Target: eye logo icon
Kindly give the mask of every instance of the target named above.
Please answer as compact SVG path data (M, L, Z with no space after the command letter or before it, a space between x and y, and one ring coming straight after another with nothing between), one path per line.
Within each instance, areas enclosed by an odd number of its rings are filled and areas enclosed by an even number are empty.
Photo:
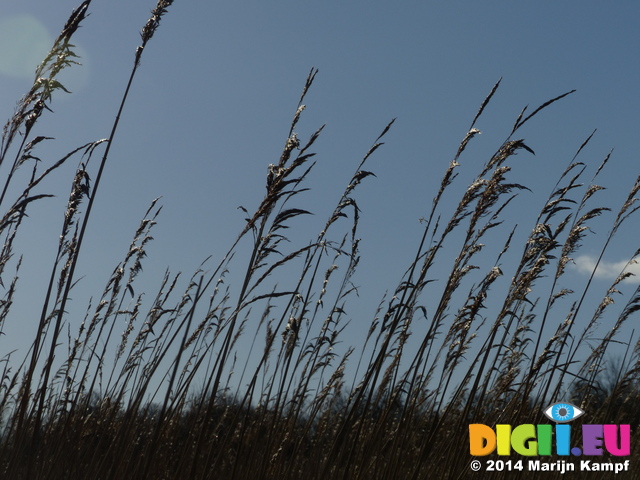
M564 423L569 422L575 419L584 414L584 411L574 405L567 403L557 403L550 406L543 413L550 419L555 422L560 423Z

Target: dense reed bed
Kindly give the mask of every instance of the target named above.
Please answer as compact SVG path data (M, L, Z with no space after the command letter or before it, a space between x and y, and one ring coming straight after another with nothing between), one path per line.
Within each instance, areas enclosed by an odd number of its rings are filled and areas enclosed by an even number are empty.
M633 291L622 311L614 311L611 300L629 274L622 272L594 308L587 299L598 294L590 281L575 291L563 286L566 271L594 220L608 209L599 204L598 176L609 158L594 168L579 161L588 138L566 165L523 243L515 244L512 204L526 185L511 179L510 163L516 154L534 154L519 134L524 125L571 91L530 110L523 109L503 141L466 186L455 181L467 150L473 146L477 122L499 88L499 81L484 101L445 171L402 278L389 280L389 295L381 300L362 343L345 347L343 338L359 263L376 260L359 257L359 223L358 186L372 175L366 162L380 148L393 120L383 130L355 168L330 216L313 232L302 232L308 243L287 242L299 217L310 214L295 202L313 185L314 145L322 127L303 140L297 130L316 71L307 78L280 157L268 166L265 199L252 211L246 210L246 224L224 253L216 252L189 278L167 272L150 303L142 300L145 286L137 283L160 208L154 200L133 236L130 247L81 321L69 317L66 309L92 211L127 96L146 47L172 2L160 0L144 28L117 116L107 137L75 148L57 161L47 157L47 135L35 135L35 125L62 86L56 78L64 68L76 68L71 40L91 5L88 0L75 10L36 73L35 82L3 129L0 157L4 186L0 199L2 247L0 261L3 295L0 305L0 332L13 318L21 251L18 232L31 205L52 195L41 188L42 180L65 163L77 162L66 211L61 213L61 232L39 318L30 319L39 326L29 352L8 353L10 340L1 336L2 352L0 472L7 479L104 479L459 478L470 473L468 424L544 423L543 409L556 400L570 401L588 412L588 423L638 424L640 343L620 335L640 307L640 290ZM623 222L633 222L640 179L634 183L625 202L611 213L611 229L601 240L601 259ZM449 270L435 287L433 273L436 262ZM615 372L607 366L613 346L621 355ZM24 185L15 186L17 170L31 169ZM632 464L640 452L632 441ZM589 342L589 355L578 348Z

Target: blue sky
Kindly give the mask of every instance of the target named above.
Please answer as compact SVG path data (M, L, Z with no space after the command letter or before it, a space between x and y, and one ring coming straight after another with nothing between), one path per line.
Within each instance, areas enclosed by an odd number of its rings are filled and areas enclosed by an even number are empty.
M362 262L354 282L361 287L346 341L356 344L361 338L357 322L368 324L383 293L394 288L411 259L421 233L420 218L427 215L441 177L484 97L500 77L503 83L477 127L483 132L468 148L458 189L474 175L505 138L523 106L533 107L572 89L578 91L538 115L520 134L537 155L519 154L510 178L531 188L506 215L526 234L556 180L586 136L598 129L582 159L594 170L613 147L614 155L600 182L611 188L601 195L602 202L616 210L638 174L636 139L640 76L638 60L640 5L631 1L607 2L334 2L176 1L145 51L102 182L80 268L84 277L74 301L83 312L89 295L99 295L104 281L126 250L136 226L151 200L161 195L164 205L144 269L151 293L166 268L191 274L208 255L218 258L227 250L244 224L239 204L251 210L262 200L267 165L277 162L306 76L312 66L319 70L297 133L307 139L321 124L328 124L315 146L318 162L312 177L312 191L301 201L317 215L301 222L303 237L315 238L364 153L391 118L398 119L367 167L378 176L367 178L357 195L362 214L360 229ZM66 84L74 94L56 96L37 133L57 138L50 145L50 162L80 144L107 136L128 77L139 36L153 2L93 1L88 17L74 39L83 66L67 73ZM4 2L0 8L0 109L8 119L18 99L29 89L35 65L24 61L42 57L77 3L72 0ZM58 196L34 207L25 239L25 282L32 293L45 286L73 164L45 186ZM600 273L628 258L637 247L637 221L622 230ZM30 321L5 326L12 345L30 341ZM590 264L598 242L586 244L573 278L582 279L580 267ZM593 238L608 233L606 221Z

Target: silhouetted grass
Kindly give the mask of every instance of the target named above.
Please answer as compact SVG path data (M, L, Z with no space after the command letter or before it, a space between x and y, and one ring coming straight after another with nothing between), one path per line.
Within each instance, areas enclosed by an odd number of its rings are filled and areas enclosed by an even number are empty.
M629 273L621 273L593 312L585 298L595 295L590 281L581 289L561 288L567 268L593 221L607 209L598 205L598 176L608 157L589 181L584 180L588 167L577 159L591 137L582 144L554 186L523 244L515 245L510 204L526 186L510 179L510 162L515 154L532 155L534 151L518 136L522 125L571 91L518 116L509 134L465 189L455 183L465 153L478 133L476 122L497 92L499 81L482 104L444 174L415 250L408 257L405 273L379 305L363 344L341 349L349 301L356 292L352 280L360 261L358 185L374 174L366 169L367 160L378 150L393 121L385 127L355 169L333 211L305 245L289 244L287 235L298 217L310 214L295 203L308 187L316 156L311 150L323 127L302 142L296 130L317 70L310 71L280 156L268 169L265 197L253 212L246 211L246 225L212 268L210 259L186 281L167 271L149 305L142 301L143 286L136 283L160 208L153 201L120 262L79 326L67 318L65 305L76 279L75 269L111 145L117 140L117 124L144 50L171 2L160 0L143 32L110 136L74 149L56 162L46 158L47 137L31 133L53 96L63 88L56 75L75 62L70 40L91 6L86 0L72 15L36 74L36 81L4 128L0 156L6 182L0 199L2 247L0 265L5 295L0 302L0 326L15 320L12 308L21 260L17 232L31 203L51 195L40 190L42 180L68 160L79 157L48 282L34 343L22 360L15 352L2 358L0 471L8 479L274 478L460 478L469 471L468 423L542 423L542 408L559 399L569 400L589 411L589 423L638 423L640 344L615 337L639 309L640 294L637 288L619 316L610 311L612 296ZM637 179L602 243L601 259L614 235L636 210ZM18 168L33 168L20 194L10 199ZM612 344L625 347L617 368L606 374ZM446 278L432 285L435 261L448 266ZM613 326L601 339L594 334L605 314ZM594 348L585 360L577 350L588 340ZM225 283L229 271L241 272L238 285ZM577 316L591 318L585 329L575 325ZM237 344L242 335L251 339L249 351ZM97 166L90 162L98 150L103 153ZM352 370L355 383L347 382L346 369ZM638 457L638 447L632 443L632 460ZM281 270L289 281L277 283ZM65 340L64 329L77 331Z

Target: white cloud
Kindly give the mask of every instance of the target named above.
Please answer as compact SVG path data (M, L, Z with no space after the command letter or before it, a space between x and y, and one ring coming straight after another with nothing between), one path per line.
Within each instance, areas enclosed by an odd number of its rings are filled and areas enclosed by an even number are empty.
M41 63L53 45L54 39L43 22L32 15L26 14L10 15L0 20L0 75L34 80L35 70ZM58 80L67 90L74 92L85 86L88 81L88 53L75 42L72 51L79 57L71 59L82 64L82 66L74 65L63 69L60 73ZM66 98L63 94L57 98Z
M605 280L613 280L617 278L625 268L627 261L625 260L614 262L605 260L601 260L595 273L595 278ZM590 255L581 255L574 258L572 266L574 270L586 275L590 275L596 267L597 257ZM636 275L625 280L636 283L640 281L640 263L634 261L624 270Z
M7 17L0 21L0 73L10 76L32 80L36 68L41 62L53 44L53 38L43 23L31 15L22 14Z

